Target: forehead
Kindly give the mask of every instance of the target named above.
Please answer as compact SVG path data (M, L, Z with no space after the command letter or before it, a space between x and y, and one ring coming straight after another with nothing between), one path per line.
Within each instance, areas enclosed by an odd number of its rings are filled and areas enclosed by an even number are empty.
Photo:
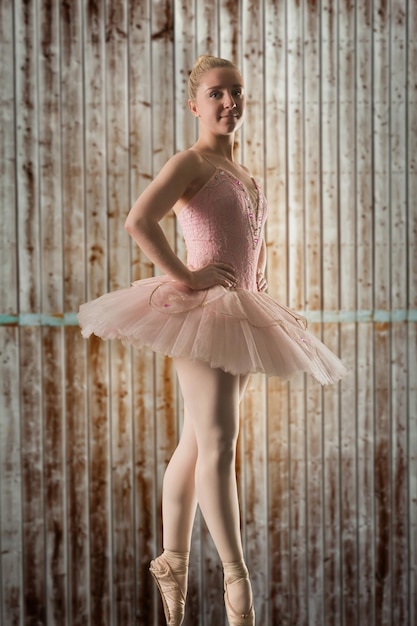
M207 72L202 76L200 84L200 89L205 90L215 87L230 87L243 86L243 80L241 74L233 68L227 67L222 67L218 68L215 68Z

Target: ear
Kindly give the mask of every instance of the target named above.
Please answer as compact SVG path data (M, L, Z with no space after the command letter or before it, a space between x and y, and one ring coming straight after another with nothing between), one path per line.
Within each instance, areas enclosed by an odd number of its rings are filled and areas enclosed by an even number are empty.
M194 100L189 99L188 102L188 106L191 112L195 117L199 117L199 115L196 103Z

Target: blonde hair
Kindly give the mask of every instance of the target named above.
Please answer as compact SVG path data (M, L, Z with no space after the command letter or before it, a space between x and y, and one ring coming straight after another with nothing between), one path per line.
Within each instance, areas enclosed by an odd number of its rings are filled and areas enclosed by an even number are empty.
M188 82L188 91L189 99L195 100L198 88L200 84L202 77L210 70L222 67L232 68L241 74L239 68L232 62L226 59L209 55L200 55L196 60L193 68L190 74Z

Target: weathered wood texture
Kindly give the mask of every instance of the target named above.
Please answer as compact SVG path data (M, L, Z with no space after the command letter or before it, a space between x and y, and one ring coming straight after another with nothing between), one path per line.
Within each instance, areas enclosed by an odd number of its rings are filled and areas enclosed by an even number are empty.
M0 209L0 625L5 626L157 626L163 623L161 604L148 572L148 562L161 548L160 499L163 473L181 430L182 406L170 361L152 353L131 351L116 342L84 341L75 322L78 305L85 300L152 274L153 268L124 232L123 221L130 206L170 155L190 145L196 137L195 121L186 109L188 73L197 54L208 52L231 58L242 67L247 87L247 118L235 152L263 183L271 207L267 229L270 295L305 313L314 332L345 360L352 373L339 385L325 389L301 375L289 383L253 376L243 408L237 470L242 507L242 533L253 581L258 625L416 626L417 622L417 165L417 2L403 0L317 1L297 0L135 0L0 0ZM197 517L193 538L189 598L185 626L225 624L220 563L201 516ZM162 223L172 245L183 255L184 245L172 215Z

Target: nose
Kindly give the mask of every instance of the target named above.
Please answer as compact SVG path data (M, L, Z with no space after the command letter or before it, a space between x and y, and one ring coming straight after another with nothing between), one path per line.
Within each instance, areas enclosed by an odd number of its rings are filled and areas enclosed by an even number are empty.
M232 95L230 94L228 94L228 96L225 100L224 104L224 108L228 108L232 109L236 107L236 103L234 100Z

